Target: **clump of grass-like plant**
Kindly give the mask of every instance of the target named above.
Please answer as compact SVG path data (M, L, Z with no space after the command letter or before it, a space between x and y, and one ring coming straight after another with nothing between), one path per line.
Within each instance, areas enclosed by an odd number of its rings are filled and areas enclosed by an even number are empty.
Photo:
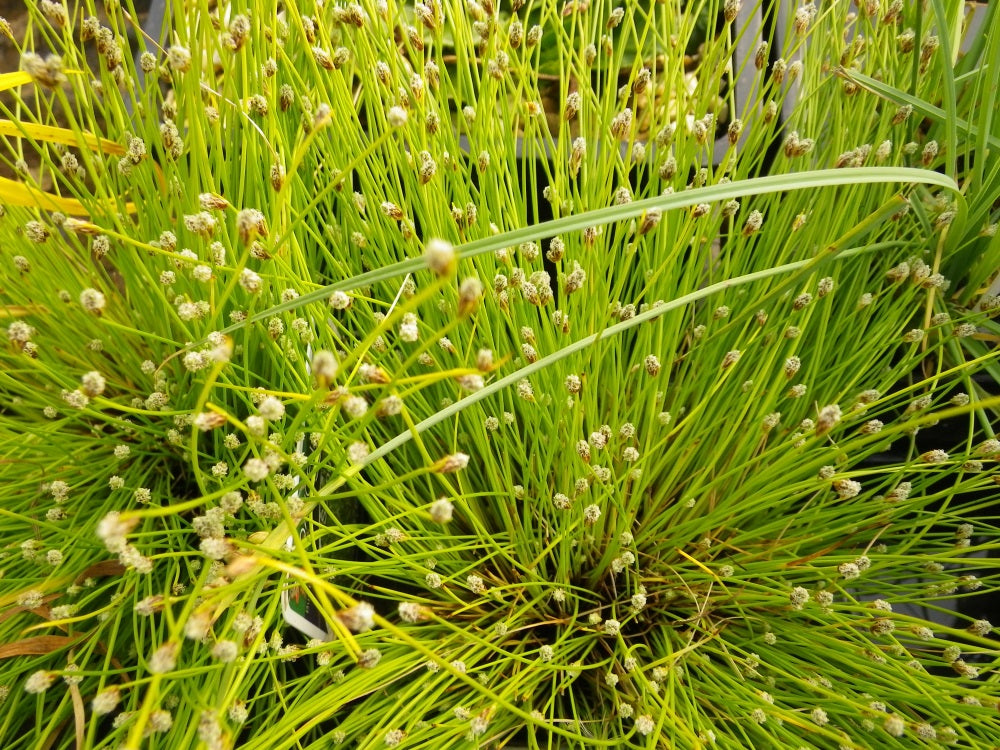
M989 114L1000 57L997 8L962 58L960 3L866 3L855 19L845 3L800 6L772 35L738 55L758 27L737 3L476 2L170 2L165 48L140 32L132 2L42 2L32 7L19 72L1 74L0 313L7 336L0 353L0 525L4 540L0 602L0 743L5 747L167 747L838 747L983 746L999 735L996 643L982 597L999 589L998 546L997 336L997 122ZM329 636L308 638L286 622L290 601L309 600ZM741 102L734 81L748 71L755 83Z

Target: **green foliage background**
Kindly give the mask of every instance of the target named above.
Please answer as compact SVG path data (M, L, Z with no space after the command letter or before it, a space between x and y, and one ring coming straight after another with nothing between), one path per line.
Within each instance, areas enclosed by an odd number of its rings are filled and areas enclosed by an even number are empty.
M16 178L0 182L0 310L8 339L0 353L0 521L4 543L0 597L0 742L5 747L809 747L985 746L999 735L995 638L977 603L998 590L996 391L997 162L995 108L1000 51L996 6L963 57L961 3L867 3L855 18L841 1L780 16L765 7L767 46L733 57L749 28L733 3L626 4L620 17L602 0L495 7L490 3L172 2L166 48L139 34L130 2L33 4L19 72L0 74L3 161ZM284 622L282 594L309 597L330 628L330 639L307 640ZM429 240L444 238L458 253L434 272ZM754 70L750 100L737 101L733 79Z

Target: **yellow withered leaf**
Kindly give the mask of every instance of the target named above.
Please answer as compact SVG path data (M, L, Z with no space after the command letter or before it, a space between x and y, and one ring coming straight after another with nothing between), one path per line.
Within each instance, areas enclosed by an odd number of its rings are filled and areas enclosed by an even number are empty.
M91 133L84 132L80 133L67 128L24 122L17 122L9 120L0 120L0 136L6 136L18 138L28 137L36 141L52 142L77 147L82 142L87 148L93 151L103 151L110 154L121 155L127 151L124 147L110 140L101 138Z
M0 74L0 91L4 91L20 85L24 85L32 82L32 76L23 70L15 72Z
M36 314L45 314L49 311L44 305L8 305L0 307L0 320L7 318L18 318Z
M90 210L77 200L52 194L7 178L0 178L0 203L10 206L17 206L37 208L49 211L58 211L68 215L79 216L90 216ZM134 213L136 209L133 203L128 203L125 207L126 213Z
M34 82L32 77L27 71L18 71L8 73L0 74L0 92L22 85L25 85ZM72 69L62 71L67 75L83 75L83 71Z

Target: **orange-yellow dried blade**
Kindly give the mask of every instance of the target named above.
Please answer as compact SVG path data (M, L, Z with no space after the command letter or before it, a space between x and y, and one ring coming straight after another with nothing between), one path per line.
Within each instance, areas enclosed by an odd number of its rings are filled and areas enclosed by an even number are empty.
M39 124L16 122L9 120L0 120L0 135L18 138L28 137L38 141L52 142L76 147L82 142L87 148L93 151L102 150L107 153L118 155L124 154L126 150L122 145L86 132L79 133L67 128Z
M4 91L20 85L24 85L32 82L32 76L23 70L15 72L0 74L0 91Z
M91 211L78 200L55 195L7 178L0 178L0 203L10 206L34 207L50 211L59 211L65 214L75 216L89 216ZM134 213L136 209L133 203L127 203L125 209L127 213Z
M77 682L71 682L69 686L74 713L74 721L76 745L76 750L84 750L86 739L86 711L83 699ZM58 739L59 732L53 732L49 737L53 740Z
M56 636L49 635L24 638L15 642L0 645L0 659L4 659L17 656L36 655L46 655L54 651L62 649L72 645L79 640L79 636Z

